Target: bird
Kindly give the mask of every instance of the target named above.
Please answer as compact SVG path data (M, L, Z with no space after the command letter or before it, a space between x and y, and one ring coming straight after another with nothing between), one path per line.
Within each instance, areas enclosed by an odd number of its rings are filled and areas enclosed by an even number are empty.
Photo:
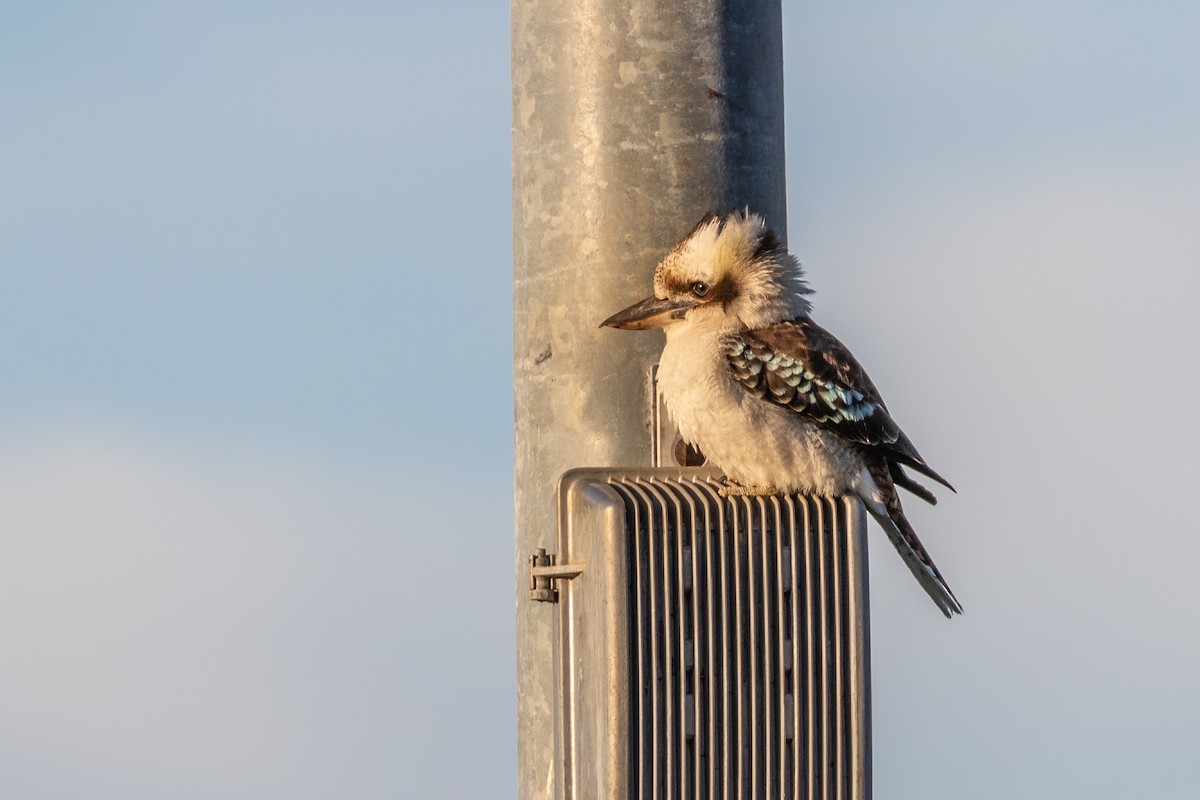
M726 476L722 495L805 494L815 496L856 495L884 531L918 582L948 619L963 609L905 515L898 491L899 487L934 505L937 497L909 474L910 469L955 492L952 485L928 465L893 418L873 382L848 348L811 318L810 290L802 267L760 215L747 209L722 215L706 214L656 266L651 296L608 317L600 327L633 330L661 328L666 336L656 376L670 417L685 442L698 448Z

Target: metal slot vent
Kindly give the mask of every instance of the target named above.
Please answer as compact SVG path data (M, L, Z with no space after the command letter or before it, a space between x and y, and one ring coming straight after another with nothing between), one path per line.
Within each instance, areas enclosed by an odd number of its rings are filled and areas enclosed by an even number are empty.
M870 794L866 566L863 512L856 501L797 497L721 498L711 471L657 469L619 472L577 471L565 475L560 492L563 514L560 548L570 561L592 564L563 593L563 797L660 799L697 798L862 800Z

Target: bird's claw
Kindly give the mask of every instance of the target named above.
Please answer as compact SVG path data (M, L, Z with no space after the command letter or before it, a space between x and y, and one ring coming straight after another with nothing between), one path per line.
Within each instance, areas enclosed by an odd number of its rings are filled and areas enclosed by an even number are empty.
M723 478L718 492L721 497L754 496L766 496L778 494L778 490L772 486L745 486L728 478Z

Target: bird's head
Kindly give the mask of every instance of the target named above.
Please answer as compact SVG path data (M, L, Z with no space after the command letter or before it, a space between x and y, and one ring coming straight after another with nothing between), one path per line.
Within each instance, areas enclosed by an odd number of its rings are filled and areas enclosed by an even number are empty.
M609 317L601 326L628 329L701 325L721 330L753 329L809 314L810 304L805 296L812 293L804 281L801 265L790 255L760 215L738 211L721 218L708 214L661 260L654 274L654 295Z

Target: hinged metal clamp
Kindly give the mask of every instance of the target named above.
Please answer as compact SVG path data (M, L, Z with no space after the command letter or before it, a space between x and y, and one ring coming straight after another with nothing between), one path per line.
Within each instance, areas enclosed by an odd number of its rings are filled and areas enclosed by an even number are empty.
M539 548L529 557L530 575L529 593L531 600L554 603L558 602L559 593L554 581L573 579L584 572L584 564L580 563L559 565L555 563L555 554L547 554L545 548Z

